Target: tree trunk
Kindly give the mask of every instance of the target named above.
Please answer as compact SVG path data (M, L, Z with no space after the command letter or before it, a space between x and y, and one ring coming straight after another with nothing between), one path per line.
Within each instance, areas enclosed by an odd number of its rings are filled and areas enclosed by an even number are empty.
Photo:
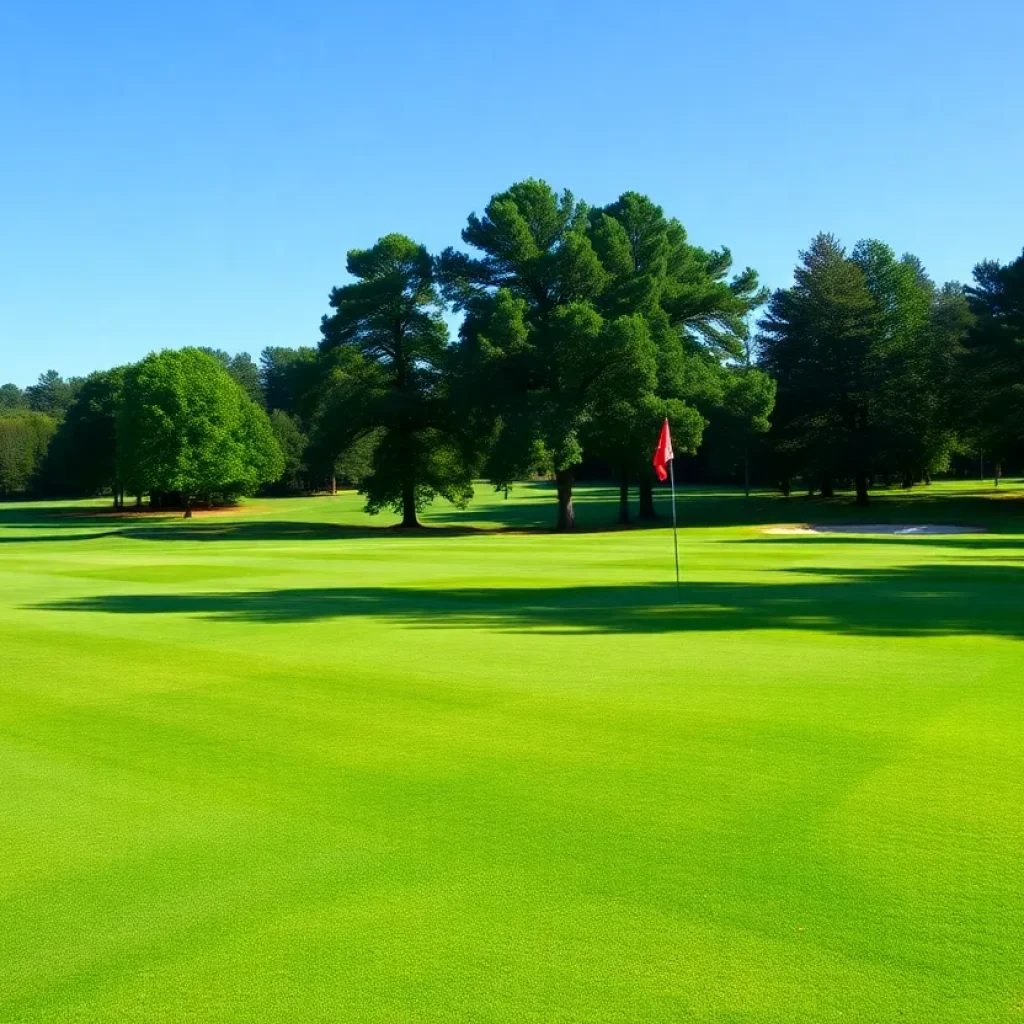
M574 475L570 468L556 471L556 478L558 501L558 513L557 530L562 531L573 529L575 525L575 519L572 493L573 489Z
M652 521L658 518L654 505L653 496L653 483L649 480L642 479L639 483L639 513L638 518L641 520Z
M336 476L332 475L330 479L330 492L333 497L337 494L337 483Z
M191 500L187 498L184 501L185 508L184 515L184 519L189 519L193 517L193 513L192 509Z
M744 453L744 481L745 497L749 499L750 495L750 480L749 457L749 444L745 442Z
M994 472L994 485L997 489L999 487L999 483L1001 476L1001 462L996 462Z
M930 486L932 482L931 476L929 471L925 470L922 475L923 477L923 481L926 486Z
M119 508L119 492L115 489L113 497L113 504L112 506L115 510Z
M629 478L627 469L623 469L622 472L619 490L619 523L622 525L629 525L631 521L629 505Z
M856 474L856 505L865 506L869 504L868 485L867 475L862 471L858 470Z
M141 493L136 495L136 500L135 507L141 509L143 504L143 497Z
M419 528L421 525L418 520L416 508L415 491L415 485L411 482L403 485L402 493L403 513L403 517L401 525L403 529Z
M908 490L912 489L914 481L913 475L909 472L905 472L903 477L902 486L903 489Z
M785 477L780 481L779 488L784 497L790 497L791 491L791 482L789 477Z
M824 498L834 498L834 485L832 479L827 476L822 478L821 487L821 496Z

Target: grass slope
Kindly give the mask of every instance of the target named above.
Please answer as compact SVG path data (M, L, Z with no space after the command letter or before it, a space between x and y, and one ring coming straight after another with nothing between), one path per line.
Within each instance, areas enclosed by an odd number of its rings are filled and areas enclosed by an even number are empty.
M752 523L855 520L848 504L692 491L681 498L682 603L671 585L671 537L664 528L586 533L429 531L418 537L369 528L356 496L259 502L238 514L195 519L111 518L92 506L0 505L0 1022L247 1022L1022 1021L1024 789L1024 494L939 485L879 500L864 521L986 523L994 534L939 538L767 537ZM485 492L469 512L432 511L434 526L527 527L551 522L551 492L522 487L507 501ZM614 519L614 493L592 488L579 501L583 526Z

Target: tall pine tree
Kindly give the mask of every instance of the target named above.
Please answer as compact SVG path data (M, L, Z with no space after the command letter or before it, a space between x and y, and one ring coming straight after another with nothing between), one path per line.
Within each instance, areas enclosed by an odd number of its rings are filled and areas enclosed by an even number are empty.
M775 415L779 446L789 472L800 472L819 481L823 494L830 494L838 477L854 479L858 504L866 504L872 455L877 445L872 403L877 394L879 367L875 345L878 329L878 309L861 267L851 259L832 235L819 234L800 258L793 287L775 292L760 326L762 365L777 380L778 394Z
M332 438L335 456L354 449L366 452L370 465L358 484L372 514L388 507L401 513L403 528L419 527L418 511L438 494L461 506L471 497L472 462L465 457L459 423L448 400L446 367L449 358L447 330L434 277L434 263L426 249L401 234L390 234L369 249L350 251L346 268L355 281L332 291L329 302L334 312L322 319L322 351L338 355L325 398L325 415L321 417L321 435Z
M494 423L487 472L498 485L536 471L554 473L557 488L559 530L574 527L573 489L575 470L582 460L588 428L611 394L631 403L654 390L657 355L648 324L632 311L619 316L603 313L598 302L610 279L588 235L588 209L568 192L556 194L546 183L529 179L492 198L482 216L471 215L461 237L478 255L447 250L440 261L448 295L466 315L461 329L459 360L464 379L472 381L482 421Z

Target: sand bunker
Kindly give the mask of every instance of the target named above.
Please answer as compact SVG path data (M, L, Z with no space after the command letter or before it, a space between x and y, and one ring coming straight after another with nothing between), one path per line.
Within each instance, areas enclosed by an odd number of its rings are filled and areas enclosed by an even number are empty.
M909 525L905 524L859 524L837 525L812 525L801 525L777 526L766 528L764 533L792 535L845 534L872 535L926 536L949 535L986 532L983 527L936 524Z

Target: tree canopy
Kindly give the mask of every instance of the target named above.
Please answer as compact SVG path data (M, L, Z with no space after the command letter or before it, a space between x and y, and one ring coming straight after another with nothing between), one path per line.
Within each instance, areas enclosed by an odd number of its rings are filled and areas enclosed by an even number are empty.
M425 248L403 235L391 233L366 250L353 250L348 254L347 269L354 282L332 290L329 302L334 312L322 319L322 351L334 355L319 419L320 442L339 456L356 448L368 455L368 469L358 482L371 514L389 507L401 513L404 528L419 526L417 513L438 494L460 506L471 496L472 465L465 458L458 419L454 415L447 396L448 335L434 276L434 262Z
M0 494L7 497L27 490L36 482L50 441L56 429L56 421L47 415L29 410L20 409L0 414Z
M1024 258L1024 254L1005 266L997 261L983 261L974 269L974 284L965 290L973 323L966 335L963 365L966 371L960 385L960 404L970 436L981 451L988 451L995 460L1020 459L1024 451ZM961 320L959 311L949 311L950 317Z
M152 354L125 371L124 398L118 417L120 476L129 492L173 492L180 495L188 516L196 501L209 502L218 497L234 497L250 493L263 483L278 479L284 467L283 456L265 413L244 392L215 357L192 347Z
M54 419L61 419L72 403L78 388L82 381L78 378L63 379L56 370L49 370L39 376L37 383L25 388L25 397L28 407L34 411L45 414Z
M109 489L117 496L121 489L118 453L117 418L124 396L125 368L96 372L85 379L57 430L47 453L45 473L48 489L61 493L97 494Z
M832 235L820 233L800 256L792 285L768 295L753 268L734 269L730 249L695 245L681 222L644 194L628 190L605 206L592 206L535 178L499 191L461 230L462 245L432 257L425 247L396 232L347 255L347 282L331 290L318 345L268 346L258 359L214 347L155 353L138 363L78 379L48 370L30 387L0 386L4 493L99 494L149 494L153 503L227 500L260 487L292 494L350 482L364 494L369 511L396 510L405 526L418 526L421 509L438 495L463 506L478 474L499 488L538 475L555 478L559 529L574 525L574 481L610 477L619 485L619 521L631 521L630 492L639 493L639 518L653 518L655 480L649 456L663 418L671 421L679 479L777 484L787 492L796 482L827 497L846 487L864 504L872 487L931 481L932 474L974 467L1024 466L1024 256L1008 264L982 260L969 287L932 281L920 259L868 238L847 249ZM460 324L453 342L447 325Z
M626 483L643 463L643 434L655 430L665 414L675 417L681 452L697 445L703 422L681 394L680 330L686 315L711 337L720 329L713 313L685 308L684 264L689 270L692 256L679 232L648 199L630 194L605 211L592 211L567 191L559 194L542 181L526 180L493 197L481 216L471 215L461 237L476 255L448 249L440 260L447 296L466 314L460 334L460 368L472 382L493 437L485 470L497 484L537 471L553 473L557 482L559 530L574 526L573 481L587 447L613 462Z

